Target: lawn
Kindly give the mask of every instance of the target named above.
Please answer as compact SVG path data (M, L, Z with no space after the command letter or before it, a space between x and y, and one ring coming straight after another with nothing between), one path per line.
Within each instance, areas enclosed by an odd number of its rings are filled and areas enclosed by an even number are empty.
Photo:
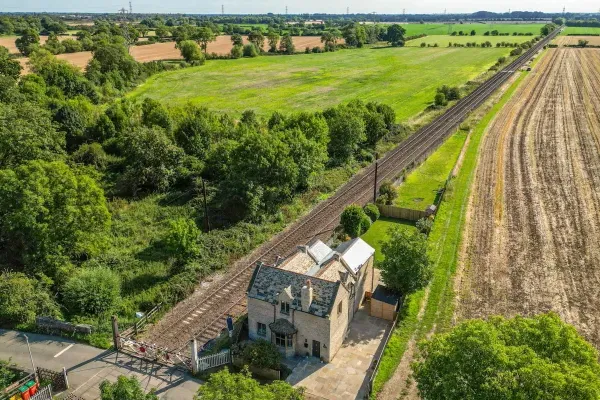
M540 30L545 24L530 24L526 23L522 24L499 23L495 24L470 23L462 24L399 24L406 29L406 35L409 36L421 34L434 35L447 35L455 31L457 32L461 31L470 33L474 29L477 35L482 35L487 31L491 31L496 30L500 33L509 33L511 36L514 32L521 33L532 33L536 35L540 34Z
M484 35L469 36L433 35L435 36L428 36L421 38L411 40L406 42L405 46L410 47L417 47L424 43L432 46L436 43L441 47L448 47L448 43L460 43L458 44L474 43L481 44L488 41L494 46L498 43L504 42L515 43L519 44L533 39L531 36L482 36Z
M594 27L566 27L561 33L561 35L600 35L600 28Z
M394 205L399 207L423 210L429 205L434 204L437 190L443 186L458 158L467 136L466 132L462 131L458 131L448 139L422 164L408 175L406 179L398 188L398 195Z
M361 236L361 238L376 250L375 255L375 263L381 262L384 258L381 252L381 245L387 240L389 228L400 227L407 230L411 230L416 229L414 222L383 217L381 217L373 224L366 233Z
M150 97L172 105L179 105L190 102L216 110L238 114L250 108L263 115L274 112L316 111L358 98L364 101L377 101L393 106L399 120L405 120L424 110L433 100L437 87L444 85L461 85L483 73L501 57L509 54L509 49L488 48L477 50L458 48L425 49L417 48L391 48L344 50L333 53L299 55L293 56L262 56L254 59L222 60L211 60L202 66L167 72L153 76L131 93L129 97Z

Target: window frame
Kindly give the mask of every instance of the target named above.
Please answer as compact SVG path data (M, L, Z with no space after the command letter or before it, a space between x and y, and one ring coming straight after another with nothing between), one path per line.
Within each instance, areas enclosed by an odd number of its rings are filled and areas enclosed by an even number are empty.
M290 313L290 304L289 302L281 301L280 304L280 313L287 315L291 314Z
M257 335L259 336L266 337L266 324L259 322L257 322Z
M341 300L338 305L338 316L342 314L343 308L343 300Z
M274 335L275 345L279 347L286 348L293 348L293 336L291 335L282 334L278 333L274 333Z

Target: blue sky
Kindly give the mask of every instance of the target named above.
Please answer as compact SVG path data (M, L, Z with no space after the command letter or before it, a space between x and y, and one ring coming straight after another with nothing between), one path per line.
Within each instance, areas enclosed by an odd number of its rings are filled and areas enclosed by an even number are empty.
M499 12L513 10L560 12L565 4L568 12L596 12L600 6L597 2L586 0L575 2L568 2L556 0L510 0L489 2L477 0L460 0L452 2L440 0L399 1L385 0L332 0L328 1L316 0L289 1L287 3L289 13L313 13L317 12L336 13L345 13L348 6L351 12L364 13L374 12L381 13L402 13L403 8L408 13L443 13L446 7L449 13L467 13L483 10ZM138 0L132 0L134 12L161 13L220 13L222 3L225 7L225 12L238 14L255 13L285 13L286 0L226 0ZM65 0L3 0L0 11L13 12L19 11L50 12L75 11L88 12L115 12L122 7L128 7L128 0L89 0L85 1Z

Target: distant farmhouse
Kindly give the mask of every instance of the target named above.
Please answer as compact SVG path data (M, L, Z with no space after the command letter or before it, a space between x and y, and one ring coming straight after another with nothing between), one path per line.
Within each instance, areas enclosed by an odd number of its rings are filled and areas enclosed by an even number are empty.
M248 287L248 312L249 334L251 340L264 339L276 344L286 357L311 355L329 363L332 360L341 346L355 313L366 296L372 294L374 283L373 262L375 250L360 238L356 238L341 244L334 250L318 239L305 246L300 246L293 255L270 266L258 263Z

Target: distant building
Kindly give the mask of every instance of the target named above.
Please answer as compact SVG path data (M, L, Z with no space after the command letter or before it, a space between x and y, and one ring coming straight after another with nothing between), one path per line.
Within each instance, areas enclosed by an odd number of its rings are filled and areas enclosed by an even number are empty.
M332 360L339 349L347 333L349 325L365 296L373 292L373 261L375 250L360 238L341 243L334 251L320 240L314 241L305 246L300 246L294 254L272 266L257 264L248 289L248 313L249 335L252 340L264 339L275 343L286 357L311 355L327 362Z

